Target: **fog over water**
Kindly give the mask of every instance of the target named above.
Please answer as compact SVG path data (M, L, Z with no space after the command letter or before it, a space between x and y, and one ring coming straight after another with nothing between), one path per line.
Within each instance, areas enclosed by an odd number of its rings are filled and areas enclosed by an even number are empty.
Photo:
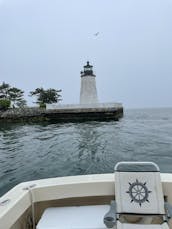
M28 95L28 93L38 87L62 89L63 103L79 103L80 77L80 71L88 59L93 65L96 77L99 100L101 102L122 102L125 107L172 107L172 95L171 91L172 79L172 0L119 0L93 0L50 0L0 0L0 82L5 81L10 84L25 90L25 96L31 105L33 100Z

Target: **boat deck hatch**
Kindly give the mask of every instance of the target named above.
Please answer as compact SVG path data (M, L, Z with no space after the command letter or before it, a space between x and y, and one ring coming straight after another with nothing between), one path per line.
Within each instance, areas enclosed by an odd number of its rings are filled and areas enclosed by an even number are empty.
M92 206L86 206L66 207L59 207L47 208L44 212L36 228L37 229L58 229L56 228L65 229L69 229L73 228L78 229L86 229L84 228L91 229L105 229L106 227L103 222L103 219L105 214L109 209L109 205L96 205Z

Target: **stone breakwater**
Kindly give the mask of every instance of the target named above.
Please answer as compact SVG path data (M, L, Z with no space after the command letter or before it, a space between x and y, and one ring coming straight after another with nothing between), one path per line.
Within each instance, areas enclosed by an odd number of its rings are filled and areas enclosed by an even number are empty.
M1 112L0 113L0 118L10 118L25 117L29 117L36 116L40 115L43 111L43 109L37 108L16 108L12 109L8 109L7 111Z
M121 106L108 106L86 107L66 107L60 106L62 107L54 109L34 108L22 108L10 109L6 111L2 112L0 112L0 121L3 122L7 121L8 122L23 122L30 122L49 121L60 121L64 122L71 121L77 121L98 120L117 120L123 116L123 107Z
M35 119L36 121L36 118L40 118L42 116L43 110L44 109L36 108L16 108L12 109L8 109L7 111L0 111L0 121L23 121L28 120L32 121L33 118L33 120Z

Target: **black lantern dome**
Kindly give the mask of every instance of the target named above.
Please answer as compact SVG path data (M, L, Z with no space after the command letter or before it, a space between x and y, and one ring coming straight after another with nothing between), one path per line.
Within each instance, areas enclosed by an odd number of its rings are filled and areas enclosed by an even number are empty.
M81 77L85 76L89 76L87 75L91 76L95 76L93 73L93 69L92 71L93 66L89 64L89 61L87 61L87 65L84 66L84 71L81 71Z

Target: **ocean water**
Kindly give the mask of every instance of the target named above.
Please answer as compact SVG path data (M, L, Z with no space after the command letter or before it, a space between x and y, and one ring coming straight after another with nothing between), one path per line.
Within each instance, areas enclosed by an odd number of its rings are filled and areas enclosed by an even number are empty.
M102 122L64 123L56 123L52 124L44 123L35 125L9 124L0 124L0 196L20 182L37 179L85 174L109 173L113 172L114 165L119 161L152 161L158 164L162 172L172 173L172 108L164 108L162 109L142 109L124 110L124 117L118 121Z

